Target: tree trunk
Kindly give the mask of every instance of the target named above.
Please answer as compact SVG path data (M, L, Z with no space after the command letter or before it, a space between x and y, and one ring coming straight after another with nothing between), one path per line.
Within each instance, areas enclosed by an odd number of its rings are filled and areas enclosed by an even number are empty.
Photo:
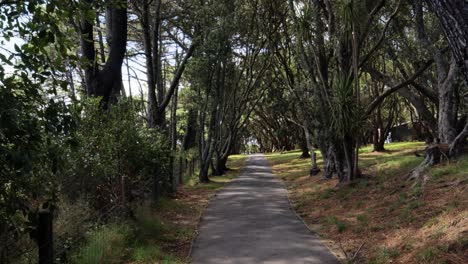
M214 176L220 176L224 174L228 169L226 165L227 164L228 156L217 157L215 167L213 173Z
M197 111L192 108L190 108L188 112L187 123L183 140L182 147L183 151L188 150L196 146L196 141L197 135L196 131L198 130L196 129L197 123L197 118L198 114Z
M382 152L386 149L384 149L385 137L385 132L382 115L381 106L378 106L375 114L375 118L373 118L374 131L373 136L373 151L376 152Z
M449 144L456 138L457 134L457 98L456 94L457 90L454 86L454 77L448 76L444 82L439 84L439 108L438 131L439 139L440 143ZM453 63L451 67L456 67ZM450 69L450 71L455 71L455 69Z
M115 102L122 86L122 76L121 69L126 52L127 34L127 11L126 4L122 5L123 2L108 7L109 11L112 15L112 28L110 29L112 37L112 42L110 45L108 58L102 70L98 70L95 51L94 49L93 24L83 16L81 22L81 26L82 40L81 40L83 56L90 62L85 68L87 94L90 96L101 96L101 107L106 110L111 102ZM86 1L92 9L91 0L86 0Z
M307 146L307 142L306 144L305 140L301 140L300 145L301 153L302 151L300 158L302 159L306 158L310 158L309 150Z
M199 180L200 183L209 183L210 181L208 175L209 167L210 163L208 163L204 165L202 164L200 165Z
M468 4L466 0L426 0L432 8L433 11L439 19L448 42L457 64L458 64L464 77L466 85L468 85L468 11Z
M140 17L140 23L142 28L143 34L143 42L145 55L146 67L147 86L148 92L148 126L152 128L156 126L154 121L157 110L157 101L155 88L156 88L155 80L154 75L152 48L151 32L150 19L150 9L149 5L148 0L144 0L142 4L142 11Z
M385 151L384 145L385 143L385 138L383 138L382 131L379 127L378 129L374 129L373 138L373 151L376 152L381 152Z
M309 175L312 176L317 175L320 171L320 170L317 165L316 155L315 150L311 142L312 138L309 130L307 127L307 122L305 122L303 127L306 144L307 147L309 152L310 152L311 164L311 168L309 172Z
M336 154L333 145L328 142L322 141L324 142L320 142L319 147L319 148L321 152L324 164L324 177L328 179L331 179L336 171L335 168L335 163L336 157L335 159Z

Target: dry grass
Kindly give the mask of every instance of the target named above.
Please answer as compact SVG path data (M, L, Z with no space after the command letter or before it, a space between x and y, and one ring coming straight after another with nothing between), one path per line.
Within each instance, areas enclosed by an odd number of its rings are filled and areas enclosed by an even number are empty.
M468 197L467 193L468 173L468 158L464 158L457 162L433 168L429 173L430 179L424 187L406 180L407 173L423 159L415 156L412 152L425 148L423 143L399 143L388 145L386 153L372 153L369 147L362 149L360 165L365 177L347 186L337 188L338 180L323 180L320 174L312 178L308 176L309 159L298 159L300 152L291 152L284 154L271 154L267 155L275 173L286 182L295 208L308 224L313 229L325 240L332 241L328 244L335 252L353 254L363 245L356 260L360 263L468 263Z

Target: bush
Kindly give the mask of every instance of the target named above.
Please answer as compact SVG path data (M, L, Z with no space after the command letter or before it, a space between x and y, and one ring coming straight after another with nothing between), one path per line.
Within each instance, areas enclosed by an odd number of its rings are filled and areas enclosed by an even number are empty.
M168 184L168 179L171 171L170 160L171 154L169 145L164 136L155 131L148 129L136 112L128 102L122 101L115 105L107 112L102 111L97 100L87 99L75 111L75 115L78 121L78 128L75 134L76 146L69 151L71 163L67 175L62 185L70 198L83 196L92 201L94 208L104 211L116 205L141 200L144 195L154 191L155 181L160 183L163 190Z
M64 163L64 150L68 140L68 133L73 126L72 119L67 107L62 100L58 100L49 95L46 101L46 95L35 90L39 84L25 83L12 76L0 80L0 103L1 107L0 116L0 262L7 261L11 252L15 254L15 245L24 246L23 235L33 230L37 211L40 207L49 206L55 200L55 194L57 190L57 176L61 175Z

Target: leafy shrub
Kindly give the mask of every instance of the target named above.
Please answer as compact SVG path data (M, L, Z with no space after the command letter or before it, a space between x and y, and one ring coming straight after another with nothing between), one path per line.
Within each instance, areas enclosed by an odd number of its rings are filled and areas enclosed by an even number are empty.
M89 198L93 202L93 206L97 209L103 210L119 204L124 201L127 203L141 199L143 195L147 194L154 190L155 183L159 183L163 189L168 186L168 180L171 169L171 156L170 147L164 136L153 130L148 129L136 112L128 102L122 101L115 105L107 112L103 112L97 100L87 99L75 111L75 115L78 121L78 128L75 134L76 142L76 147L72 148L69 153L71 162L67 176L62 184L70 198L82 196Z
M39 84L29 83L16 77L0 78L0 104L2 108L0 112L0 256L8 255L7 251L15 251L10 246L20 241L20 236L32 230L37 211L40 207L50 205L55 199L55 194L57 190L57 177L63 172L64 164L64 151L69 139L69 132L73 126L72 118L68 108L62 100L55 99L52 95L46 100L46 95L37 91Z

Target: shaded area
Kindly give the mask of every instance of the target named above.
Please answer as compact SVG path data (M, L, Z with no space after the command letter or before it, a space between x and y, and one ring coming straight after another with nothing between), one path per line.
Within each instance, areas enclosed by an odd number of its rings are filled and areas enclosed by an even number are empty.
M202 264L219 263L340 263L320 241L310 233L299 218L291 211L287 197L287 193L282 183L274 177L268 164L263 155L254 155L249 157L245 168L241 175L215 197L208 207L202 220L198 236L194 244L192 255L193 262Z

